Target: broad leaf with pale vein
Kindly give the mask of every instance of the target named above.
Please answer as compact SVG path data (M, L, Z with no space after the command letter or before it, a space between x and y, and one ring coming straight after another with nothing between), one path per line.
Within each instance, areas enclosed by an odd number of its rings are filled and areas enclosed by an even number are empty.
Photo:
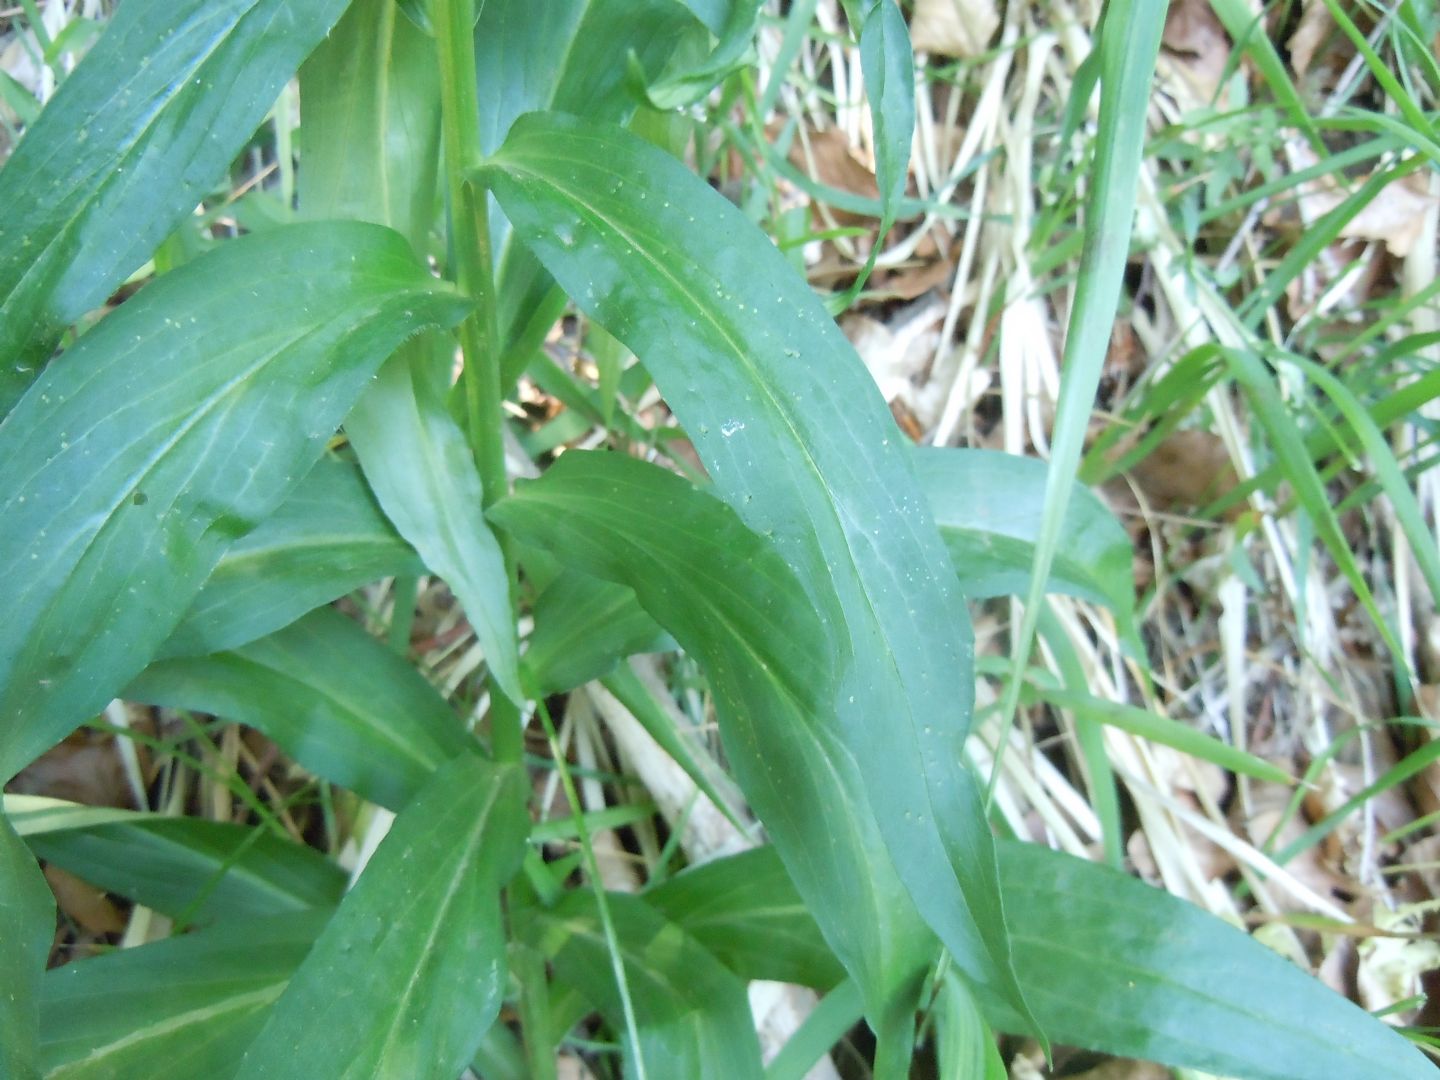
M449 286L432 278L397 234L374 225L327 223L282 228L230 242L160 278L103 321L39 378L0 427L0 606L0 774L7 778L106 704L155 655L229 545L269 516L313 466L334 431L386 356L421 327L456 323L467 307Z
M516 122L505 144L481 170L521 238L578 304L644 361L693 440L720 494L753 530L771 539L829 629L839 673L838 691L818 708L824 721L855 758L887 848L918 907L963 967L1026 1011L1011 965L993 843L974 779L962 762L973 697L973 646L968 618L938 533L888 410L867 372L820 302L766 237L722 196L668 155L617 128L553 114L531 114Z

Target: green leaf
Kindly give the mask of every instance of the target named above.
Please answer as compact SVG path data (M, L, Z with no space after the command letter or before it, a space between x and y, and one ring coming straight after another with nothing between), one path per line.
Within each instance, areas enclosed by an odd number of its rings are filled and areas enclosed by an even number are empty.
M1043 1027L1057 1042L1250 1080L1290 1080L1301 1075L1345 1080L1418 1080L1434 1076L1433 1066L1399 1034L1240 930L1191 904L1106 867L1031 844L1001 841L998 845L1002 881L1014 921L1015 960L1030 1003ZM767 847L712 862L690 873L720 884L748 876L767 883L758 915L771 906L795 904L794 936L803 937L803 911L774 849ZM994 996L979 995L979 1004L991 1023L1003 1031L1016 1031L1020 1019ZM743 896L730 903L736 924L748 925Z
M235 648L289 625L299 616L382 577L423 574L424 564L384 517L356 465L326 457L312 469L274 513L227 550L180 622L158 652L163 657L200 655Z
M313 849L279 837L262 828L148 813L102 810L98 816L78 806L68 813L45 811L28 824L26 814L13 815L34 855L60 866L100 888L168 914L202 922L335 906L345 886L345 874Z
M1247 1080L1292 1080L1296 1077L1324 1077L1328 1080L1401 1080L1434 1078L1434 1066L1394 1031L1265 946L1199 908L1110 869L1037 846L1008 843L1001 846L1002 873L1013 916L1016 963L1037 1016L1056 1041ZM1015 1017L1006 1022L992 1003L996 1025L1013 1031Z
M876 176L882 209L881 221L865 265L839 306L846 307L864 286L894 220L905 191L915 123L914 79L915 71L913 52L904 16L895 0L875 0L865 17L859 36L862 73L869 101L875 148Z
M890 855L924 917L967 970L1025 1008L1010 965L991 834L962 749L971 721L973 645L965 606L896 427L868 372L804 281L741 212L677 161L615 128L560 116L532 114L516 123L502 151L482 170L521 237L586 313L604 325L645 363L690 435L719 493L754 531L771 538L831 633L842 665L838 691L822 710L855 760Z
M154 662L122 693L129 700L206 712L257 728L310 771L391 809L401 808L447 760L479 748L438 692L406 660L339 613L327 607L274 634L227 653Z
M670 111L696 102L720 81L743 65L751 55L756 25L762 4L756 0L680 0L707 27L716 39L708 54L701 59L682 54L671 59L659 77L647 80L644 93L651 106L657 110Z
M504 692L517 703L524 700L518 669L518 645L503 554L483 515L481 478L464 435L444 404L445 353L423 340L403 349L381 372L347 418L345 428L381 506L402 535L413 545L429 568L446 581L457 596L483 648L487 664Z
M641 1056L649 1076L723 1080L759 1079L762 1075L759 1047L743 981L727 969L696 940L637 897L611 893L607 897L636 1014ZM592 894L570 893L552 910L527 909L517 921L517 934L550 957L557 979L575 987L589 1001L596 1001L614 1029L622 1030L620 1002L609 954ZM636 1048L626 1040L626 1052L632 1063Z
M570 452L561 457L540 480L520 484L515 494L491 508L491 517L526 543L551 549L565 564L633 587L641 605L707 668L728 759L745 793L777 845L832 946L862 989L875 1020L906 990L930 959L934 947L895 875L865 801L857 767L830 726L835 677L830 641L795 575L768 541L749 530L726 505L658 467L616 454Z
M506 695L523 700L518 673L518 650L503 556L482 515L482 481L466 437L444 405L452 352L433 339L424 339L407 345L383 370L346 419L346 430L382 509L431 569L453 589L484 649L488 665ZM309 143L301 197L308 214L360 218L405 230L416 250L423 250L433 210L439 143L439 73L433 42L400 15L391 0L363 0L343 22L335 49L320 52L304 72L322 105L317 115L305 114Z
M537 600L533 613L536 626L523 661L537 691L544 694L564 692L610 673L620 659L634 654L661 651L674 646L662 629L643 611L632 590L569 568L548 585Z
M499 1009L506 990L505 943L499 892L519 866L530 824L526 806L527 778L520 767L492 765L468 754L446 765L402 812L285 991L246 1054L238 1074L243 1078L456 1076L469 1063Z
M914 451L918 477L940 529L965 595L977 598L1027 594L1043 512L1048 470L1043 461L996 451L924 447ZM1081 487L1072 492L1063 524L1064 544L1056 553L1047 588L1108 606L1126 627L1133 625L1134 597L1131 544L1122 525L1094 493Z
M435 214L440 127L439 68L435 61L435 42L400 10L408 5L391 0L356 0L299 71L303 106L301 210L314 217L366 220L396 228L423 255Z
M10 776L109 701L148 661L178 622L227 547L271 514L320 456L325 442L383 359L405 338L427 324L454 323L466 306L418 263L397 234L371 225L327 223L286 227L227 243L156 281L95 328L36 382L0 427L0 567L7 568L0 596L6 615L0 626L0 774Z
M824 991L835 987L845 975L820 933L814 918L801 899L773 848L766 847L715 860L684 872L643 894L644 900L682 928L740 977L795 983Z
M46 360L62 329L99 304L139 265L224 174L297 67L345 9L345 0L322 0L297 6L284 0L175 0L169 3L134 3L117 10L102 38L67 79L15 149L0 178L0 358L0 416L8 411Z
M263 1024L268 1007L273 1004L323 928L329 912L309 913L225 922L216 927L70 964L47 972L42 984L41 1053L48 1080L110 1080L123 1077L144 1077L148 1080L193 1080L196 1076L220 1080L233 1075L241 1054Z
M0 1075L17 1080L29 1080L40 1076L37 1029L39 987L55 930L55 906L51 892L32 854L18 836L4 814L0 812L0 924L6 928L0 936L0 984L6 988L0 999Z
M547 4L545 18L537 20L531 0L487 0L480 8L475 40L480 116L480 148L486 155L498 149L516 119L529 111L555 109L607 121L626 123L640 101L637 91L652 80L648 75L637 80L635 70L659 73L678 54L680 68L702 56L710 37L705 25L676 0L637 0L628 4L607 0L558 0ZM551 278L528 251L515 242L505 215L491 202L491 232L497 263L499 330L506 354L502 381L507 388L522 371L559 312Z

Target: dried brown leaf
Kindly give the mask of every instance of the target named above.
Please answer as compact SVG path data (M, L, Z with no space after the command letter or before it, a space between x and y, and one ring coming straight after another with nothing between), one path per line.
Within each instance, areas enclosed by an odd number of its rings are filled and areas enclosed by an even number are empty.
M1231 46L1227 35L1207 0L1173 0L1169 7L1162 42L1167 58L1172 66L1202 101L1210 101L1216 98L1229 61Z
M43 871L61 912L89 933L96 934L112 934L124 932L126 919L117 906L111 902L103 891L58 866L47 865Z
M1222 441L1212 433L1196 430L1181 430L1173 433L1163 440L1153 452L1135 466L1133 476L1140 488L1153 503L1164 509L1195 509L1221 496L1235 486L1236 478L1231 461Z

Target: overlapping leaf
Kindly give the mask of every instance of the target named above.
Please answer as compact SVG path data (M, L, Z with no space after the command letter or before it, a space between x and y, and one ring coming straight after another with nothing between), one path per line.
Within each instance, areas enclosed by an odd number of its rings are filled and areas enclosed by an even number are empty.
M226 653L152 663L124 692L126 699L211 713L259 729L306 768L379 804L398 810L424 785L436 769L458 755L479 749L439 693L403 658L337 612L325 607L276 633Z
M934 525L884 402L847 341L784 258L731 204L672 158L615 128L554 115L531 114L517 122L503 148L482 170L520 236L576 301L644 361L691 436L720 494L752 529L771 539L831 631L841 667L838 693L820 711L858 763L886 845L914 900L962 965L1024 1009L1011 968L991 838L973 778L962 763L962 745L970 724L972 646L966 613Z
M1002 881L1012 907L1016 964L1038 1020L1058 1042L1251 1080L1289 1080L1298 1076L1361 1080L1407 1080L1433 1076L1433 1067L1396 1032L1246 934L1193 905L1108 868L1035 845L1001 841L998 847ZM706 919L745 929L770 923L774 909L789 911L787 937L812 949L817 935L805 929L803 908L775 851L763 848L711 862L682 876L692 894L714 893L715 900L699 909ZM1005 1031L1016 1031L1020 1019L993 996L979 1001L992 1024ZM665 905L672 918L689 928L688 905ZM753 960L732 965L745 977L759 976ZM743 879L749 886L728 893L725 888Z
M134 271L223 174L301 62L345 9L345 0L323 0L297 5L281 0L176 0L127 4L117 10L104 34L27 132L0 175L0 355L0 416L7 412L44 363L63 328L102 302L127 274Z
M327 921L328 911L226 922L212 928L70 964L46 973L42 986L41 1059L48 1080L112 1080L117 1077L144 1077L148 1080L221 1080L234 1075L239 1058Z
M855 763L825 720L836 685L831 642L794 573L763 538L749 531L725 504L659 468L620 455L572 453L565 454L540 480L522 484L514 495L491 508L492 518L527 543L547 547L575 568L631 586L647 611L707 667L729 761L832 945L865 992L875 1019L904 990L927 961L933 949L891 865L868 809Z
M467 1065L499 1009L506 990L505 935L500 915L500 890L518 868L529 828L524 772L517 766L495 766L468 754L445 766L402 812L289 985L245 1055L239 1077L452 1077Z
M307 116L307 168L302 175L301 202L309 216L354 217L404 230L417 250L423 250L433 208L439 140L437 73L434 43L401 16L389 0L361 0L342 22L338 43L317 52L302 72L307 94L320 99L322 108ZM491 671L506 694L519 701L518 650L503 557L483 517L481 480L467 440L445 405L451 355L438 342L425 339L408 344L382 372L348 416L345 427L382 509L433 572L442 577L457 595L483 647Z
M743 981L722 965L697 940L636 897L614 894L607 898L636 1015L639 1047L626 1043L627 1058L639 1053L647 1076L721 1080L758 1080L762 1075L759 1047ZM572 892L552 910L524 912L518 933L550 958L558 978L597 1003L615 1028L621 1029L621 1009L608 949L592 895Z
M160 657L193 656L233 649L284 627L307 612L382 577L423 573L423 563L384 517L356 466L334 459L322 459L270 517L227 550L181 621L160 649Z
M129 811L64 806L15 815L16 826L35 855L77 874L98 887L173 916L183 916L190 921L206 921L334 907L345 887L345 874L315 850L276 836L263 828Z
M973 598L1026 594L1044 506L1047 471L1044 461L980 449L918 448L915 456L917 473L959 577L962 592ZM1100 499L1087 489L1077 487L1065 512L1063 548L1056 552L1048 588L1107 605L1127 627L1133 621L1134 591L1131 566L1132 547L1123 527Z
M98 326L37 381L0 428L0 597L7 616L0 624L0 773L8 777L98 709L143 667L174 628L227 547L270 515L316 462L326 441L386 355L426 324L457 322L466 308L449 287L431 277L394 232L368 224L289 226L229 243L160 279Z
M39 985L53 938L55 906L51 893L33 857L5 817L0 813L0 917L6 930L0 937L0 978L6 987L5 1000L0 1003L0 1075L25 1080L39 1075L37 1023L39 1014Z

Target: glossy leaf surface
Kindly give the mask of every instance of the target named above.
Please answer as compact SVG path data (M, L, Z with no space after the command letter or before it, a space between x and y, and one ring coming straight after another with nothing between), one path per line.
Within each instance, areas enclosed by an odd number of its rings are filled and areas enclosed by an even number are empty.
M975 598L1026 594L1044 507L1047 470L1044 461L990 450L922 447L915 450L916 471L966 595ZM1130 624L1134 607L1132 545L1122 525L1094 493L1078 486L1071 495L1063 526L1064 544L1057 550L1049 581L1049 589L1107 605L1126 626Z
M209 929L73 963L46 973L42 988L41 1054L49 1080L112 1080L119 1077L144 1077L148 1080L186 1080L233 1077L240 1056L325 924L328 912L226 922Z
M698 941L636 897L612 893L607 897L634 1006L645 1075L703 1080L758 1080L762 1075L759 1047L743 981L722 965ZM621 1031L621 1008L607 944L598 918L593 894L570 893L552 911L526 911L518 933L550 958L558 979L578 989L588 1001L596 1001L614 1028ZM626 1040L627 1057L632 1064L626 1075L637 1075L632 1061L637 1049Z
M765 539L747 529L734 512L715 498L658 467L616 454L569 452L539 480L519 485L515 494L491 509L492 518L525 542L549 548L568 565L633 587L641 605L707 668L728 759L750 802L772 835L831 943L878 1012L926 964L931 945L893 870L864 801L856 766L826 723L835 679L828 639L794 574Z
M226 548L271 514L318 459L326 441L383 359L405 338L427 324L455 322L466 309L449 288L431 277L396 234L376 226L329 223L282 228L228 243L156 281L97 327L40 378L0 427L0 568L6 617L0 624L0 773L9 776L105 704L145 665L181 618Z
M283 0L174 0L164 3L132 3L117 10L104 34L26 133L0 175L0 357L0 416L7 412L48 357L62 329L96 306L143 261L222 176L302 61L345 9L345 0L316 0L299 6Z
M718 492L754 531L771 539L828 629L840 666L837 692L820 712L857 762L888 850L918 907L963 967L1024 1009L1010 963L991 837L973 776L963 764L962 745L970 726L972 638L953 573L892 419L872 379L814 294L770 242L733 205L669 156L614 128L552 114L523 117L483 173L520 235L572 297L645 363L694 442Z
M500 915L500 890L518 868L530 824L525 804L528 783L521 768L495 766L468 754L443 767L400 815L278 1002L246 1054L239 1077L454 1077L467 1065L499 1009L506 990L505 935Z
M356 466L333 458L323 458L272 515L227 550L174 631L159 650L162 657L202 655L238 647L291 624L303 614L382 577L424 573L423 563L385 518Z
M403 658L335 610L324 607L279 632L226 653L156 662L148 667L123 693L128 700L206 712L257 728L308 769L379 804L398 810L425 784L437 768L458 755L478 750L478 745L437 691Z

